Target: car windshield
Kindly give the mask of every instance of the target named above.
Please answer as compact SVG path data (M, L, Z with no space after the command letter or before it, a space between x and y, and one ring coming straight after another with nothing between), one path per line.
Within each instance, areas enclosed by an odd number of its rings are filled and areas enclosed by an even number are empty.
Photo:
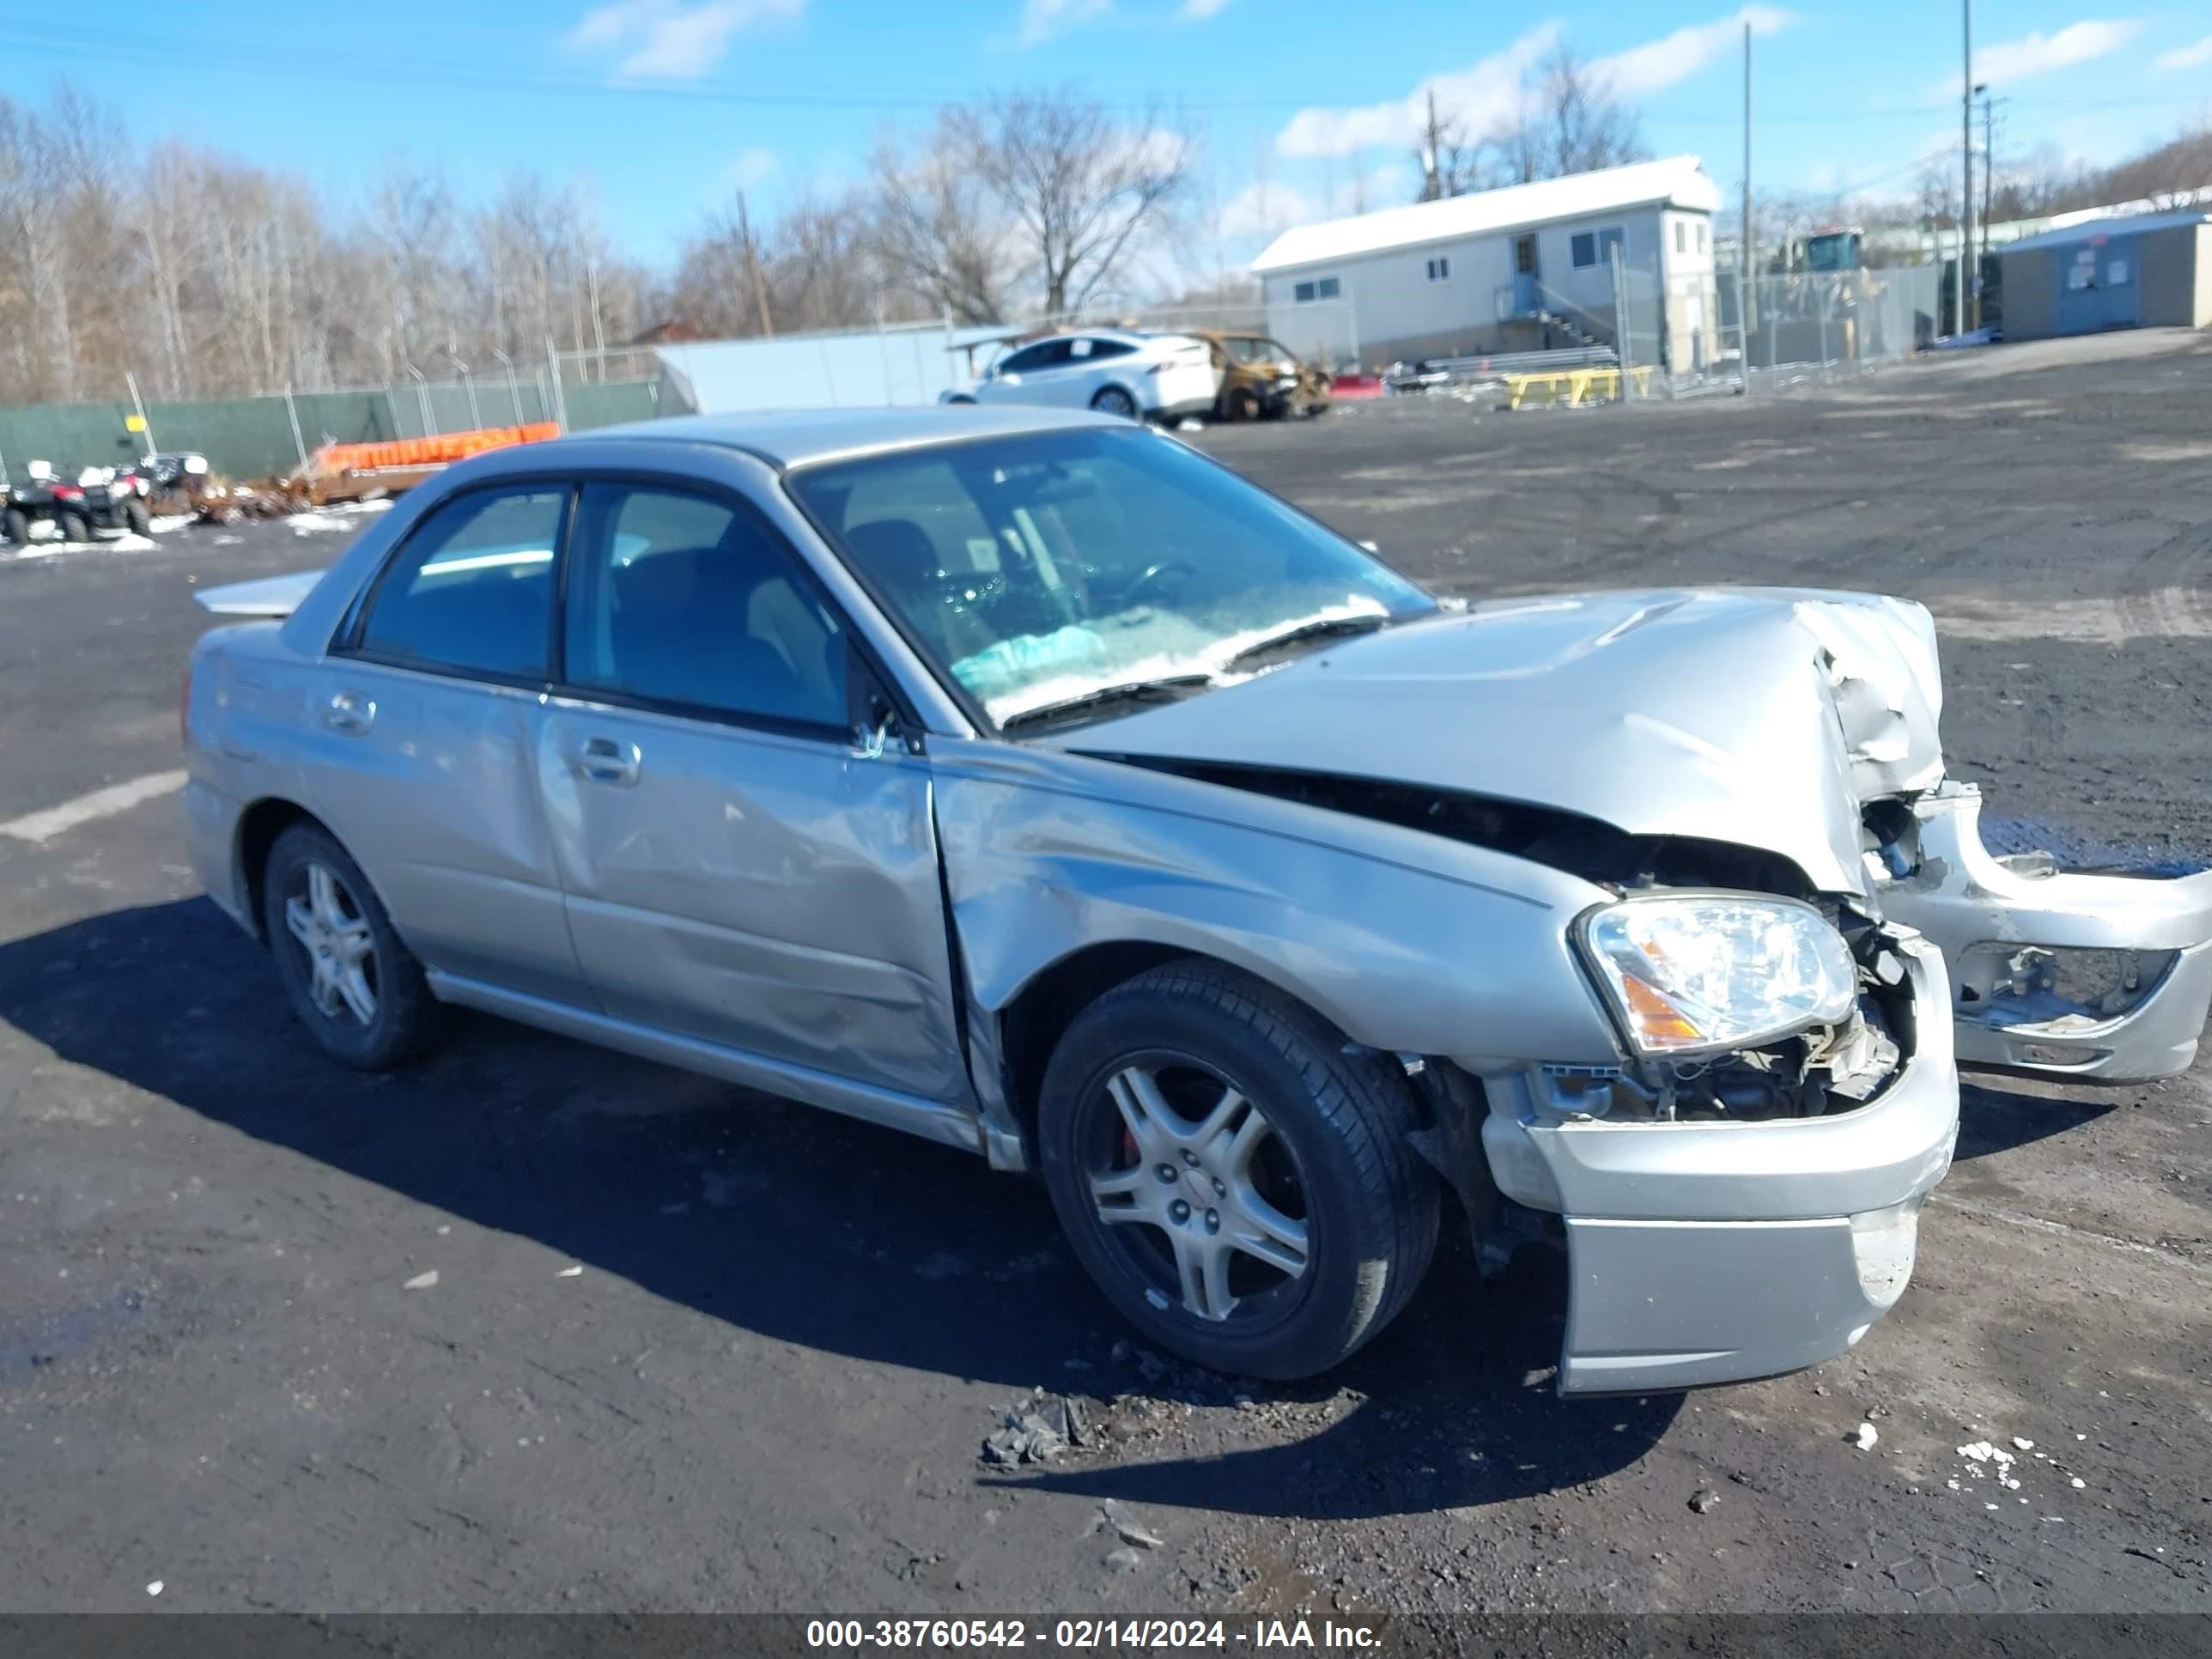
M1316 625L1370 618L1380 625L1436 610L1430 596L1340 537L1174 440L1140 429L1082 428L1005 436L796 469L787 483L907 632L1000 723L1121 685L1192 677L1194 688L1243 678L1269 665L1267 655L1247 664L1255 646L1296 629L1317 647L1332 631Z

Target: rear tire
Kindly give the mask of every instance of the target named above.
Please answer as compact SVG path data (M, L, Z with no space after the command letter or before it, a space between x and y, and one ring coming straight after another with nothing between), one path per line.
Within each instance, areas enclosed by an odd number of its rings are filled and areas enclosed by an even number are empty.
M83 514L74 511L64 511L57 514L55 520L62 540L65 543L79 544L91 542L93 538L89 520Z
M1249 422L1259 419L1263 410L1257 394L1248 387L1240 387L1232 393L1230 402L1229 415L1231 419L1238 422Z
M1120 386L1108 386L1096 393L1089 406L1096 411L1124 419L1135 420L1138 414L1137 406L1133 398L1128 392Z
M8 543L19 546L27 545L29 540L29 520L27 514L16 508L8 507L0 516L0 531Z
M349 1066L367 1071L385 1070L419 1056L433 1044L443 1026L443 1010L429 993L421 965L399 939L363 872L334 837L317 825L297 823L277 836L264 866L262 884L264 927L286 994L295 1012L329 1056Z
M149 536L152 532L152 516L149 507L144 501L134 498L125 502L124 512L125 526L130 532L141 536Z
M1150 1340L1200 1365L1226 1374L1291 1380L1329 1370L1370 1340L1403 1308L1425 1274L1438 1235L1439 1184L1405 1139L1417 1125L1415 1097L1392 1057L1352 1046L1316 1014L1251 976L1211 962L1189 958L1148 971L1104 994L1072 1022L1048 1065L1041 1097L1036 1137L1044 1182L1076 1255L1110 1302Z

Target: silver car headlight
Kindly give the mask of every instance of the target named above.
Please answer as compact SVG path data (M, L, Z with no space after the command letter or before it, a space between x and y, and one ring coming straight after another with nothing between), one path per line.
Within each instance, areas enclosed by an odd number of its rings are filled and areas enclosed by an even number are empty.
M1753 1047L1814 1024L1839 1022L1852 1010L1857 994L1856 969L1843 936L1817 910L1795 901L1726 894L1666 894L1630 898L1587 913L1579 927L1581 945L1632 1044L1646 1054L1673 1055Z

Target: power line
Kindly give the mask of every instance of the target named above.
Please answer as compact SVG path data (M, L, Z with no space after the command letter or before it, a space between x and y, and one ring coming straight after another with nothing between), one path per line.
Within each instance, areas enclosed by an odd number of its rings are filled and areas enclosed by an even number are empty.
M739 107L926 112L976 95L980 88L948 87L936 91L861 92L799 87L714 86L663 80L611 80L507 71L431 59L318 52L258 45L247 52L210 43L204 38L134 33L130 38L82 38L25 18L0 18L0 41L14 48L48 49L64 61L133 64L267 80L272 74L360 85L386 92L395 86L652 100ZM1784 112L1761 117L1762 125L1821 125L1915 120L1951 110L1948 100L1936 104ZM1182 109L1202 112L1280 112L1314 106L1319 99L1287 94L1256 99L1118 100L1118 106ZM2202 99L2180 95L2158 99L2127 98L2100 100L2020 99L2020 106L2088 111L2197 105ZM1637 112L1646 120L1680 125L1735 126L1741 116L1719 112L1643 107Z

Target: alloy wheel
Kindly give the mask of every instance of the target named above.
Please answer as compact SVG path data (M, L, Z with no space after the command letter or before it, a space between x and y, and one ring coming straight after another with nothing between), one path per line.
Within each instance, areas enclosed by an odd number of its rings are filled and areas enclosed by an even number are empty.
M1176 1305L1193 1316L1217 1324L1276 1300L1305 1278L1312 1254L1304 1188L1289 1148L1255 1103L1212 1069L1178 1057L1155 1056L1126 1064L1108 1077L1093 1107L1097 1153L1088 1176L1092 1202L1125 1259L1150 1283L1146 1296L1162 1310Z
M301 866L283 909L286 927L307 957L310 996L319 1012L333 1019L349 1017L365 1028L375 1024L378 1003L378 979L374 936L360 902L337 872L321 862L310 860Z

